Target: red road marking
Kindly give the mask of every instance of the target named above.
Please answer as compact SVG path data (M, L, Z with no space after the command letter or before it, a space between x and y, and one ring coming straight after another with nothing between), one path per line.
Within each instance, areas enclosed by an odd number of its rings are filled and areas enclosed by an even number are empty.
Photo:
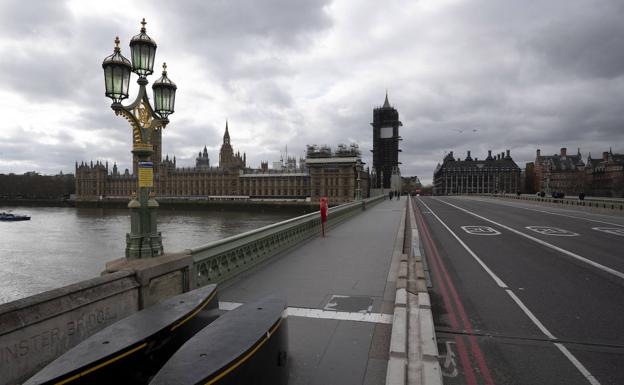
M419 210L414 206L414 210L426 242L425 244L431 252L432 260L434 267L434 274L439 282L444 304L449 314L449 320L453 328L460 330L455 311L451 305L449 295L444 284L448 286L452 298L464 326L464 330L469 333L473 333L473 329L456 289L446 269L431 235ZM494 385L489 368L475 337L471 335L468 338L473 356L481 372L482 377L487 385ZM464 376L468 384L476 384L476 380L466 353L462 338L456 337L458 352L464 368ZM460 345L458 341L462 341L461 345L464 349L465 361L460 350ZM440 271L445 278L443 280Z
M463 338L456 336L455 340L458 353L463 370L464 377L468 385L476 385L477 381L473 370ZM437 281L440 282L440 289L445 307L447 310L451 327L456 330L461 330L460 326L449 296L445 283L440 274L440 268L436 266L433 272ZM437 252L429 238L429 234L423 231L423 235L425 235L425 247L430 251L432 255ZM417 218L420 223L420 228L425 229L423 220L417 211ZM438 264L438 260L432 257L433 266Z

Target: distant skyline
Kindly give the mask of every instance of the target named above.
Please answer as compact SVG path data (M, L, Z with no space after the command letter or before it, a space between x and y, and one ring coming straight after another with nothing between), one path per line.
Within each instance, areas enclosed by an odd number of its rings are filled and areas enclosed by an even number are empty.
M225 2L185 1L25 1L3 0L0 18L0 113L0 173L35 171L46 174L74 172L74 161L116 161L120 169L131 168L131 131L126 121L114 115L104 91L101 61L113 51L115 35L121 38L122 53L129 58L129 39L139 31L141 18L147 18L147 32L157 43L156 68L167 61L169 77L178 84L177 109L163 135L163 154L176 155L179 167L193 166L198 152L207 146L211 164L216 165L227 118L233 150L247 153L248 166L259 167L261 161L277 161L287 145L290 155L303 156L307 144L330 145L358 143L368 167L372 167L372 110L383 103L386 90L403 123L400 159L404 176L416 175L425 183L430 183L435 167L449 150L464 159L467 150L480 159L509 149L519 167L534 159L538 147L544 155L559 153L561 147L598 157L605 151L624 152L624 22L624 2L613 0L528 2L524 1L394 0L383 2L365 0L233 0ZM131 81L131 99L137 91L135 74ZM148 78L153 83L159 71Z

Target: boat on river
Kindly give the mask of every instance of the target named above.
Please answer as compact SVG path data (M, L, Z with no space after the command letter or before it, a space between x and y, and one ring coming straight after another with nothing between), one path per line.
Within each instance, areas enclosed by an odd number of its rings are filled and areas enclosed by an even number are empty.
M30 216L22 215L18 215L10 213L4 212L0 212L0 221L19 221L30 220L31 218Z

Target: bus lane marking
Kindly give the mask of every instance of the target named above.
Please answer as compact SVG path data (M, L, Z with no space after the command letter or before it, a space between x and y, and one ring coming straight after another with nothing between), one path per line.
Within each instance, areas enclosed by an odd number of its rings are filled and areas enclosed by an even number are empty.
M552 236L579 236L579 234L563 229L555 227L545 226L526 226L525 228L540 234Z
M618 228L600 227L593 227L592 230L594 230L614 235L620 236L624 236L624 228Z
M500 235L501 233L491 227L485 226L461 226L462 229L467 233L473 235Z
M552 244L528 234L485 217L464 208L442 200L434 198L437 201L452 207L485 221L512 232L535 242L539 244L554 250L592 266L604 272L615 276L624 280L624 273L606 266L558 246Z
M543 334L553 341L553 343L579 372L580 372L591 385L600 385L600 383L593 374L591 374L577 358L562 344L558 340L535 315L507 285L467 246L433 210L419 198L420 203L429 210L432 214L442 225L462 246L484 269L490 276L512 299ZM434 200L444 203L467 213L485 220L498 226L538 241L543 242L538 239L478 215L460 207L436 198Z

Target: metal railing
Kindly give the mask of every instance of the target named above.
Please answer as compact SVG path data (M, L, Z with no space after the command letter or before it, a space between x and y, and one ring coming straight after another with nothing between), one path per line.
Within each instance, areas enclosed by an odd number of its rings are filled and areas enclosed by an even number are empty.
M187 251L193 257L192 285L198 287L213 283L219 283L231 278L268 259L320 233L321 225L319 211L287 220L210 243ZM328 227L332 227L366 208L383 200L385 196L378 196L358 202L354 202L330 208L328 212Z
M610 200L607 198L602 199L586 198L584 201L576 198L557 198L523 195L519 196L514 194L498 194L489 196L500 197L508 199L522 200L540 202L558 204L565 206L577 206L594 208L612 210L623 212L624 210L624 203L620 200Z

